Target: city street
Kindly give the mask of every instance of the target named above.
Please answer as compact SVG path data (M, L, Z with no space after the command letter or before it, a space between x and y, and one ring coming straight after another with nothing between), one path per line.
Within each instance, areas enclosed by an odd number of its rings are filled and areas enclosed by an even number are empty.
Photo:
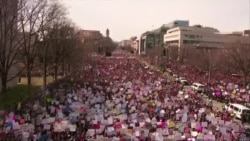
M150 138L157 141L162 141L165 139L189 139L193 138L200 139L209 139L214 140L220 137L227 138L228 133L224 131L230 129L235 137L242 135L238 133L242 126L240 121L236 120L230 121L227 120L217 112L221 111L221 103L214 101L212 111L209 107L208 98L192 91L190 88L187 92L181 85L173 81L170 75L166 73L164 74L151 65L140 58L133 56L128 53L118 49L110 57L100 56L94 56L88 64L87 63L82 76L80 72L76 74L80 76L70 80L72 82L62 82L56 87L47 92L45 106L41 100L35 100L34 107L39 115L35 118L28 113L22 112L8 114L7 123L11 120L13 131L28 135L28 130L36 130L37 126L52 133L48 136L56 140L63 140L76 138L78 139L97 140L140 139L145 140ZM21 111L26 111L28 105L33 103L23 103ZM220 136L214 133L217 127L222 134ZM25 123L16 122L21 120L28 121ZM12 122L13 116L18 118ZM3 131L11 131L9 127ZM63 135L68 133L68 137ZM246 128L250 126L243 125Z
M213 109L216 110L223 112L221 111L223 111L222 108L223 103L217 101L212 99L208 99L210 98L206 95L203 95L203 100L207 102L208 103L212 101L213 105ZM150 66L149 68L157 71L160 72L160 70L158 68L151 65L147 62L145 61L143 61L139 59L140 62L148 66ZM174 78L171 78L171 77L167 71L166 73L162 73L165 78L169 79L173 81L174 81ZM250 124L249 123L245 123L244 126L244 127L249 128L250 128ZM241 123L241 120L235 118L234 121L238 123Z
M250 49L249 0L243 0L239 2L234 0L206 0L170 1L156 0L152 1L134 0L41 0L0 0L0 141L250 141Z

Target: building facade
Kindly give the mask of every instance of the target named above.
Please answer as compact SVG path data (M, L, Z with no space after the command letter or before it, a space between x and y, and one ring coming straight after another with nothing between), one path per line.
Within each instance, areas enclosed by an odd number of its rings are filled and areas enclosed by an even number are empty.
M138 52L139 46L139 41L136 36L130 38L131 44L132 49L133 48L135 52Z
M123 47L127 47L132 45L132 44L131 40L123 40L119 42L118 45L118 46Z
M82 42L82 43L86 44L84 43L94 43L102 39L103 37L103 35L99 32L101 31L93 30L82 30L78 32L79 37L81 38Z
M123 40L118 43L118 46L121 47L131 47L134 51L134 52L138 53L139 47L139 41L136 36L131 37L129 40Z
M216 29L208 27L194 26L179 26L181 27L176 27L168 30L164 36L164 39L165 45L170 46L175 46L180 47L188 45L196 45L208 47L223 47L224 44L227 43L235 41L238 39L242 38L242 34L236 33L218 33L220 32Z
M142 34L139 42L139 54L145 54L147 49L152 49L152 48L157 46L159 47L163 47L164 45L164 36L167 30L174 27L183 26L189 26L189 21L181 20L176 20L166 24L164 24L160 27L152 31L148 31Z

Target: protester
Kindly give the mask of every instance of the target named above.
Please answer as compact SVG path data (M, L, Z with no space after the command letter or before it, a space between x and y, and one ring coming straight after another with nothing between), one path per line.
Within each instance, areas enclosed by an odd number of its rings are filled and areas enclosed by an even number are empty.
M240 130L245 128L242 124L231 120L230 114L226 112L216 111L205 99L190 88L185 88L171 80L171 78L163 76L160 72L154 70L142 63L138 59L118 50L110 57L99 57L93 58L93 62L87 64L84 70L84 74L67 79L65 79L60 82L49 87L45 95L41 95L38 99L23 103L19 111L27 111L15 113L11 111L7 113L5 117L6 123L4 130L6 134L10 133L14 133L16 137L21 136L24 140L31 139L41 141L55 140L53 141L94 140L108 141L135 140L141 141L152 140L160 141L167 140L195 140L193 139L216 140L223 139L234 140L234 133L240 132L242 134L246 133Z

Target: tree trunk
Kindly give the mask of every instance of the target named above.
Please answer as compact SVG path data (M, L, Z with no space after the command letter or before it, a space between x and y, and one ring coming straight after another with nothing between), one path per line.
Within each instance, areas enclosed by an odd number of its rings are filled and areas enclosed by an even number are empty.
M65 61L63 61L62 66L62 74L64 77L65 73Z
M1 82L2 88L2 93L5 93L7 90L7 75L9 75L3 72L1 74L1 80L2 84Z
M43 72L44 70L43 74L44 72L43 77L43 86L46 87L47 83L47 64L45 62L44 67L44 68Z
M54 67L54 78L56 82L57 80L57 79L58 73L57 75L58 71L58 68L56 64Z
M31 70L29 66L28 66L26 70L27 70L27 77L28 83L27 81L28 87L28 92L27 90L29 96L31 93L31 84L32 86L31 79L32 79L31 76Z
M46 59L47 55L46 57L47 50L47 46L45 44L44 48L43 61L44 65L43 63L43 91L45 95L46 91L45 89L47 84L47 57Z
M71 71L71 67L69 63L67 69L68 76L69 75Z

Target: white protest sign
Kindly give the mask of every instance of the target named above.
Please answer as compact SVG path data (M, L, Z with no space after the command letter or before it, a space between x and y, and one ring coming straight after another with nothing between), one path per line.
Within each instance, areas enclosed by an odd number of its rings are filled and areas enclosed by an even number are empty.
M207 127L208 125L208 123L206 122L202 122L202 127Z
M60 110L57 114L58 118L62 118L61 119L64 117L62 112Z
M139 123L141 128L142 127L145 125L145 122L141 122Z
M215 141L216 140L215 135L211 135L209 134L204 136L204 140L208 141L207 140Z
M42 119L42 124L49 124L55 122L55 118L53 117L48 117L50 118Z
M211 121L211 116L210 115L206 115L206 119L209 121Z
M139 121L137 119L133 119L132 121L133 123L137 123Z
M127 125L126 124L122 124L122 129L127 129Z
M64 128L63 128L61 123L54 123L54 132L63 132L64 130Z
M67 120L63 120L63 121L60 122L62 123L59 123L61 127L66 128L67 128L69 123L68 122Z
M163 141L164 139L162 135L163 134L157 133L156 134L155 139L158 141Z
M181 116L181 114L176 114L176 120L179 121Z
M20 126L18 122L14 122L13 125L13 130L19 130L20 128Z
M188 106L184 106L184 113L188 113L189 111L189 107Z
M102 121L101 119L101 123L105 125L108 124L108 121L103 119Z
M162 134L165 135L169 135L168 129L167 128L163 128L162 130Z
M196 137L198 134L198 132L196 131L191 131L191 135L192 137Z
M108 132L111 132L115 130L114 127L109 127L107 128Z
M68 127L71 132L75 132L76 130L76 125L68 125Z
M117 110L120 111L121 107L121 104L120 103L116 105Z
M109 125L113 124L113 118L111 117L108 118L108 123Z
M44 127L45 130L50 130L51 129L51 125L47 124L45 124Z
M133 113L132 115L131 113L131 117L133 120L137 118L137 113Z
M183 91L179 91L178 94L182 95L184 92Z
M86 136L90 136L91 137L95 135L95 130L93 129L88 129L87 134L86 132Z
M239 125L234 124L233 126L233 130L237 132L239 131L240 127Z
M224 125L225 120L224 122L224 120L219 120L219 124L222 125Z
M196 130L197 126L197 123L195 122L191 122L191 128L195 128Z
M220 131L223 135L227 135L227 130L226 132L227 128L226 127L222 127L221 126Z
M204 113L206 110L206 108L201 108L199 111L199 113Z
M135 136L138 137L140 136L140 131L135 131Z
M188 119L187 114L188 113L184 113L182 117L182 122L184 122L182 123L187 122L187 117Z
M52 123L55 122L55 117L49 117L48 119L48 123Z

